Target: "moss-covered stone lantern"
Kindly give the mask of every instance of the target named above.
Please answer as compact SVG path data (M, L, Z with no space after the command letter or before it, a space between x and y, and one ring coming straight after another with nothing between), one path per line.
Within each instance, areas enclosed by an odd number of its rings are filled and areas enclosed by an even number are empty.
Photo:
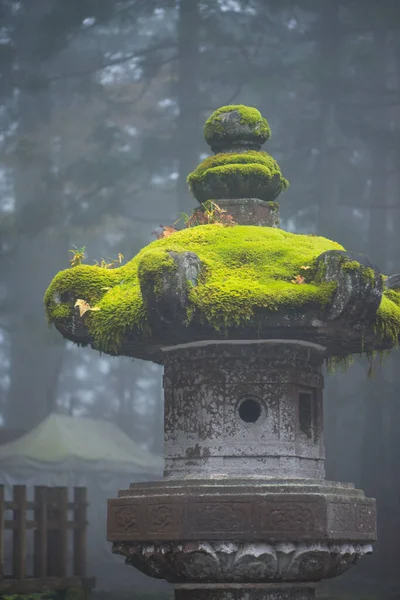
M206 122L205 137L215 155L202 162L188 178L189 186L201 206L182 231L171 231L146 247L127 264L113 270L81 264L56 275L44 297L48 317L64 337L109 354L139 357L164 365L165 413L165 474L162 482L133 484L108 503L108 537L115 551L144 573L174 583L177 600L312 600L316 582L342 573L370 550L376 535L375 503L352 485L325 481L322 402L324 362L345 361L352 355L386 351L398 343L400 328L400 276L385 277L363 256L352 254L335 242L317 236L293 234L278 228L277 196L289 185L274 158L259 149L271 134L267 122L256 109L239 105L219 108Z

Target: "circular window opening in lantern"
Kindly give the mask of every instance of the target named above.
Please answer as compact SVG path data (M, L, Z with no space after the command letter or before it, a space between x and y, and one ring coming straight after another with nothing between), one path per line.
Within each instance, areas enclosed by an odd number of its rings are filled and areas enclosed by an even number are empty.
M260 401L252 397L247 397L241 401L238 410L239 418L246 423L256 423L259 419L261 415L262 411L262 407Z

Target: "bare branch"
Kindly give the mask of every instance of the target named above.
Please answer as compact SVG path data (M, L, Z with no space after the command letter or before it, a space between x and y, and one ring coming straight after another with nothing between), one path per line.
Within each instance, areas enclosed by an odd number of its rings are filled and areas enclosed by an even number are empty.
M135 51L120 58L101 63L89 68L73 72L63 73L47 76L40 81L43 85L61 80L78 78L87 76L110 67L120 65L130 61L132 59L144 57L154 52L175 48L177 46L171 40L149 48ZM13 80L10 81L10 87L23 87L17 77ZM177 57L173 57L169 57L160 62L160 66L172 61Z
M171 42L167 42L150 48L144 49L140 51L136 51L124 56L124 57L106 62L92 68L80 71L61 74L49 77L46 81L50 82L64 79L81 77L87 75L100 71L106 68L123 64L135 58L140 58L160 50L173 49L176 45ZM165 59L165 63L171 60L171 58Z
M80 28L78 29L66 39L63 49L64 50L70 46L73 41L81 35L85 35L94 29L100 24L95 20L94 22L84 28ZM117 18L129 12L140 4L142 0L134 0L134 1L118 10L117 10L111 18ZM51 56L50 59L51 60L57 57Z

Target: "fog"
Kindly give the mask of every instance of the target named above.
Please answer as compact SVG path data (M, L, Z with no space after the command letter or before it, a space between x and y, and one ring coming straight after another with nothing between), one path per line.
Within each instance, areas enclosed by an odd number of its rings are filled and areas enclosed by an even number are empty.
M273 134L266 148L278 161L291 186L280 198L281 226L289 231L315 233L340 242L347 250L364 253L386 274L400 272L400 2L394 0L129 0L0 0L0 444L37 427L50 413L104 420L114 423L150 455L163 455L162 367L144 361L110 357L66 342L57 331L47 328L42 296L55 273L69 266L72 249L85 247L86 263L117 258L119 252L128 260L150 241L159 225L172 225L181 212L190 212L196 205L187 188L186 177L210 151L203 138L203 123L213 110L228 103L256 106L268 120ZM340 589L341 598L399 598L398 557L400 553L400 401L400 354L396 349L389 358L356 359L350 369L327 376L325 394L326 469L328 479L354 483L377 501L379 539L372 554L349 573L322 587L328 598ZM111 557L121 568L124 578L137 577L121 558ZM145 591L164 587L140 577L137 586ZM137 476L126 475L126 487Z

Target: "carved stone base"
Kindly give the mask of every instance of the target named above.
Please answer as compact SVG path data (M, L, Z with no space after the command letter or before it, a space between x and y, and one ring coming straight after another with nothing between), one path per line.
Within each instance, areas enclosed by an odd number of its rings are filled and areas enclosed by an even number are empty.
M333 544L349 541L355 544L373 542L376 538L376 509L374 500L366 498L363 492L348 484L333 483L326 481L247 479L237 480L216 478L205 480L182 480L132 484L130 490L119 491L119 498L108 501L108 541L118 543L167 542L218 541L291 542L329 543Z
M240 584L232 585L228 584L223 586L211 585L199 588L193 585L176 586L175 595L175 600L314 600L315 596L315 588L310 586L304 587L295 586L294 587L283 584L277 586L261 585L248 586Z
M362 556L371 552L373 547L369 544L333 543L235 543L224 541L211 543L206 541L192 542L182 543L150 543L132 544L126 543L114 544L113 552L126 557L126 562L153 578L165 579L172 583L182 583L189 582L193 584L218 583L223 584L232 583L243 584L250 583L295 582L316 582L322 579L334 577L344 572L357 562Z

